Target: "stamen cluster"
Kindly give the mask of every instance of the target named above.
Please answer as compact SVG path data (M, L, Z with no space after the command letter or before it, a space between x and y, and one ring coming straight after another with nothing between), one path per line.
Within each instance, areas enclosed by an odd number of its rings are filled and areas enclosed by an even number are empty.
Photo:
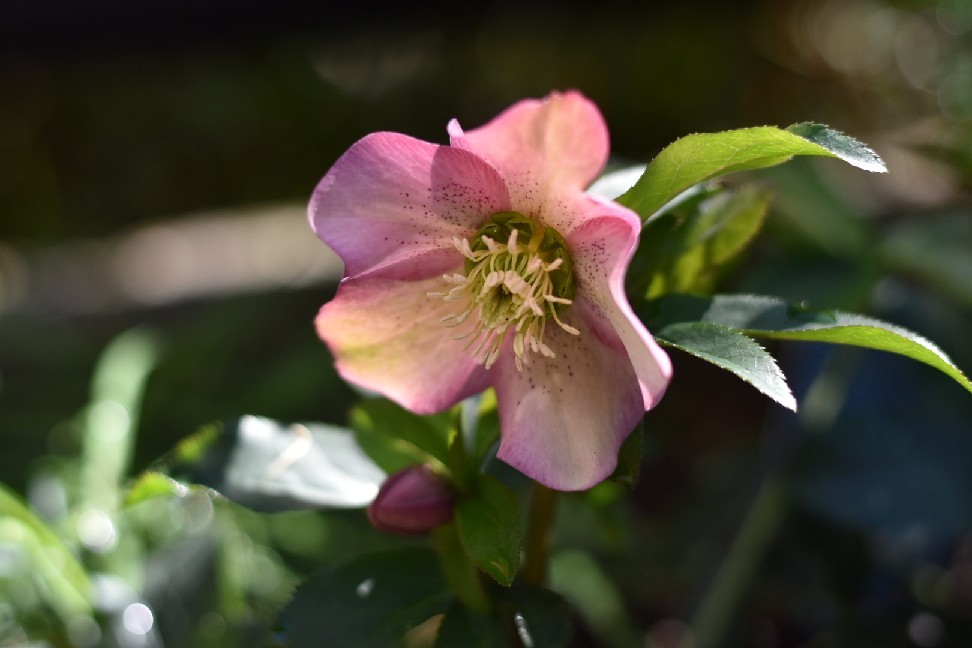
M558 312L571 304L574 292L574 279L569 255L562 237L552 228L542 226L516 212L501 212L493 215L472 239L454 238L454 245L466 259L465 274L447 274L442 277L452 287L446 292L429 292L430 296L441 297L448 301L464 301L461 310L442 319L446 326L460 326L476 313L475 324L471 330L460 335L456 339L469 339L468 347L479 362L489 368L496 362L508 334L513 331L513 347L516 366L521 370L528 350L551 358L556 354L543 340L548 317L569 334L578 335L580 331L559 319Z

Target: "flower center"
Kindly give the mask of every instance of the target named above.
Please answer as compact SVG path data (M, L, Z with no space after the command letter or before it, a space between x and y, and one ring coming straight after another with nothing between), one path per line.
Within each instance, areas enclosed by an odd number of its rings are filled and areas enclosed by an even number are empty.
M571 261L564 239L553 229L539 224L518 212L508 211L493 214L471 239L454 238L454 245L465 257L465 274L444 275L444 280L451 288L446 292L430 292L428 296L441 297L447 301L463 301L461 310L442 319L446 326L459 326L475 313L479 315L474 328L456 339L469 338L467 349L473 349L473 355L489 369L497 360L507 335L512 331L516 367L521 370L528 350L550 358L556 355L542 340L548 317L569 334L578 335L580 331L560 320L558 313L572 303L575 287Z

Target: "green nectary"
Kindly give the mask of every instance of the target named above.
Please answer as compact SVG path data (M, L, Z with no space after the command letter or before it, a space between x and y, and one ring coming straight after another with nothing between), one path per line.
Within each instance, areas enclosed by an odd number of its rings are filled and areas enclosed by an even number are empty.
M576 288L571 257L564 239L555 229L544 225L516 211L504 211L495 213L481 226L470 240L470 249L475 252L489 249L482 237L486 237L497 243L506 246L513 230L517 230L518 246L525 250L524 261L535 254L548 264L560 259L560 265L548 273L553 286L552 294L560 299L573 300ZM467 258L465 264L465 270L468 275L476 262ZM552 304L558 311L562 310L567 304L557 302Z

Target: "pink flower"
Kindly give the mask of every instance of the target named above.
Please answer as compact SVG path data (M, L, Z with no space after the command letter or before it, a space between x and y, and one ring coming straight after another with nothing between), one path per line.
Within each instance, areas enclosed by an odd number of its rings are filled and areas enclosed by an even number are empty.
M617 204L584 194L584 189L600 174L608 157L608 132L597 107L576 91L517 103L486 125L465 133L454 119L448 126L451 146L439 146L396 133L374 133L356 142L335 164L316 188L308 209L313 230L345 261L345 276L334 299L323 307L316 321L318 333L329 346L344 379L381 393L417 413L437 412L492 385L497 392L501 430L498 457L539 482L560 490L587 489L610 475L616 465L618 448L646 411L659 401L671 376L671 362L634 315L623 291L624 276L641 228L637 215Z

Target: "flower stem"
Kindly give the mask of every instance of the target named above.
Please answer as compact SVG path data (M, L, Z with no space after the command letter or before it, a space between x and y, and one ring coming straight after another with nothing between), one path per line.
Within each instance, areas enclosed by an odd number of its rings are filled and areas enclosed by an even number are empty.
M482 614L488 614L491 607L489 599L484 588L478 571L465 554L460 542L455 524L451 522L437 528L433 533L441 565L447 581L460 600L470 609Z
M556 499L556 491L536 482L530 504L524 566L521 572L523 582L533 585L542 586L545 580L551 544L552 530Z

